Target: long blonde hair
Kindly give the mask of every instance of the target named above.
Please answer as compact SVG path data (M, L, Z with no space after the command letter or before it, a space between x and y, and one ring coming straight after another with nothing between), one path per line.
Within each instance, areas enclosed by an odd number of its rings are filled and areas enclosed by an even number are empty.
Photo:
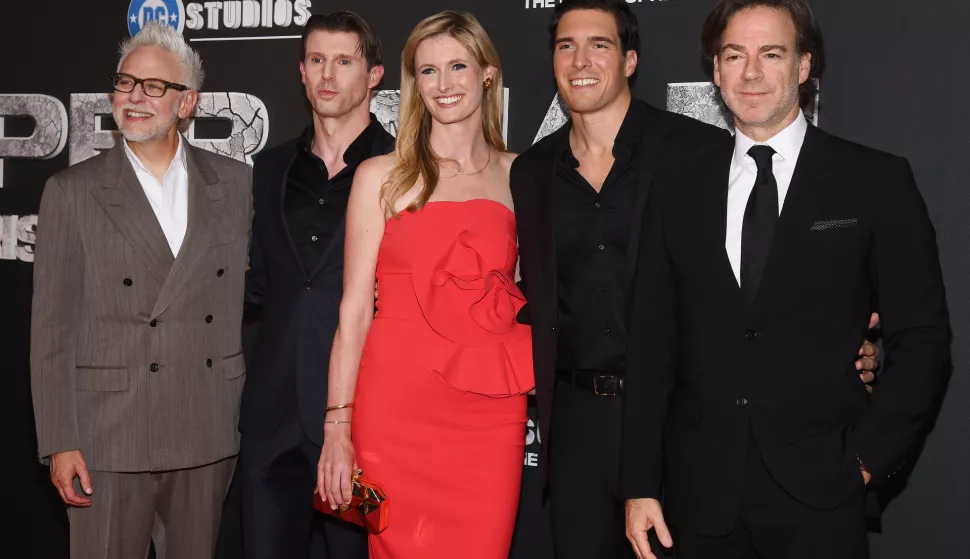
M421 192L407 207L407 211L416 211L423 207L434 192L440 178L437 164L441 160L431 147L430 140L432 118L424 103L417 86L415 55L420 43L430 38L443 35L450 36L463 45L483 68L491 64L495 70L490 88L484 90L482 105L482 127L486 142L493 149L504 153L505 146L502 136L502 122L504 95L501 68L497 51L482 26L472 14L445 11L422 20L412 31L402 52L400 116L396 142L396 160L383 185L381 195L393 216L397 216L394 204L420 180L424 183Z

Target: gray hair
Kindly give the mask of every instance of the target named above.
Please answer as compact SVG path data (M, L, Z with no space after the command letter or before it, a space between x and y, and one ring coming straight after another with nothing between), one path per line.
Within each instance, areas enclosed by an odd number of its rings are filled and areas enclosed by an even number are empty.
M119 48L120 59L118 65L118 72L127 57L138 47L147 46L155 46L173 54L178 58L186 76L184 80L184 85L193 90L200 90L204 77L204 73L201 59L198 53L188 45L182 35L174 28L165 23L157 21L153 21L145 24L135 36L124 41Z

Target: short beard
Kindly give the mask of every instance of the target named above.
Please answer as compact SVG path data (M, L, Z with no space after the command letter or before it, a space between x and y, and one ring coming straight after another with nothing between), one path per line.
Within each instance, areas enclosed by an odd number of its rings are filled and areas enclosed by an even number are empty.
M149 142L164 137L178 122L178 114L180 103L176 102L173 107L173 111L169 119L159 122L155 128L147 131L138 133L132 131L126 130L123 124L124 120L124 112L130 110L139 111L143 109L135 105L129 104L123 106L116 110L114 116L115 120L119 125L119 130L124 138L129 142L138 143ZM157 114L154 115L158 118Z

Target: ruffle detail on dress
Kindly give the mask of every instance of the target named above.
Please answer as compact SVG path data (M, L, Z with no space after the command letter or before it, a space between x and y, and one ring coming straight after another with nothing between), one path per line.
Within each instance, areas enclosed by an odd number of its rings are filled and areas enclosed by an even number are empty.
M429 358L429 369L438 380L458 390L493 397L503 397L528 393L535 386L532 363L531 333L528 326L518 325L513 328L514 334L507 335L505 341L484 346L466 346L458 344L450 344L450 348L438 347Z
M450 247L443 251L429 250L424 253L430 258L441 254L439 259L414 266L412 281L419 306L426 321L435 333L451 343L434 345L428 356L428 366L441 381L459 390L491 396L506 396L525 393L534 387L530 327L516 323L516 316L527 301L511 277L517 254L515 244L511 238L506 238L506 243L496 243L494 235L486 237L466 229L460 233ZM499 263L499 268L487 263Z

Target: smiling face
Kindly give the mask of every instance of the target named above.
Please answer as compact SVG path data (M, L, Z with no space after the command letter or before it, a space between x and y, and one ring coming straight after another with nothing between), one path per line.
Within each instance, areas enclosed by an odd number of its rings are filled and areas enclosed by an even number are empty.
M345 32L315 31L307 39L304 61L300 65L301 75L307 97L315 113L323 117L336 118L347 114L367 101L369 91L379 83L383 73L383 66L375 66L368 71L366 59L361 51L359 38L355 33Z
M637 56L635 51L624 52L620 43L619 33L615 19L610 13L594 10L580 10L565 12L557 24L554 46L554 71L560 95L574 113L592 113L612 105L629 93L628 79L636 70Z
M174 133L178 120L188 118L194 109L199 95L194 91L181 92L168 88L161 97L151 97L144 94L143 85L139 84L129 93L115 91L112 95L112 113L122 135L130 142L149 142ZM155 78L174 83L185 84L188 74L174 54L156 46L141 46L132 51L124 60L118 72L140 79Z
M795 24L786 11L772 8L754 7L739 12L731 18L721 37L721 50L714 58L714 81L720 88L722 97L734 116L737 127L750 138L771 137L797 118L799 107L799 85L808 80L811 64L811 54L798 54Z
M446 124L462 121L480 113L484 94L483 81L494 76L495 70L491 65L483 67L461 43L449 35L437 35L424 40L418 46L415 52L415 79L418 90L426 107L436 121Z

